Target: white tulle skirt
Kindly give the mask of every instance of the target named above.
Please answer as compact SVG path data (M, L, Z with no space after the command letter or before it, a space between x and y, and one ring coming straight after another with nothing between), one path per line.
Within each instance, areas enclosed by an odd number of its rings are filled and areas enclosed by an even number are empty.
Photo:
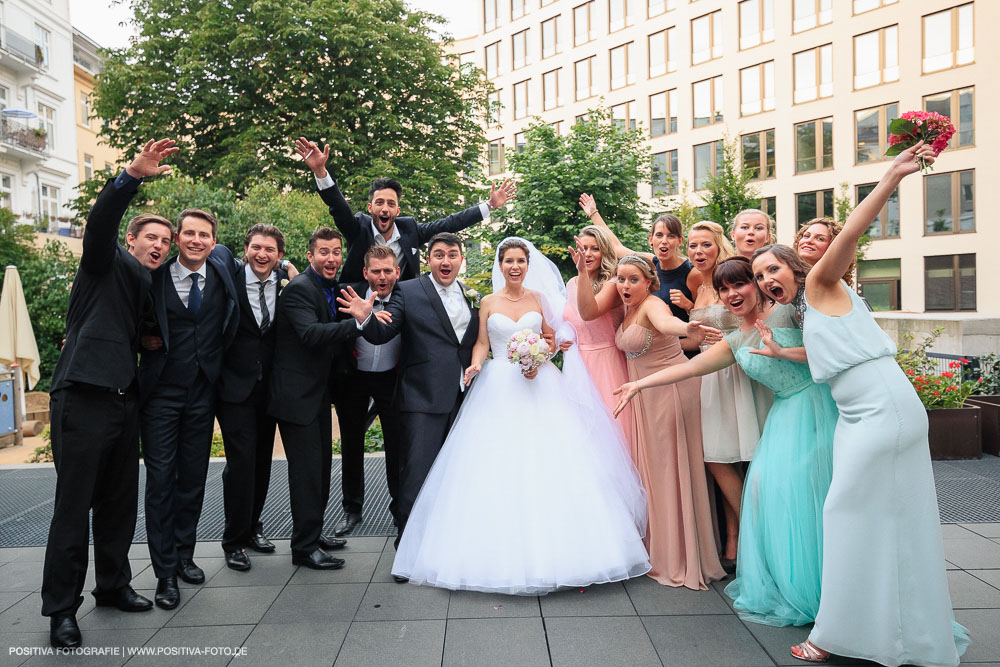
M646 498L620 431L589 379L578 352L568 351L563 374L552 364L543 365L534 381L523 378L518 369L503 359L488 361L472 388L420 492L399 545L392 572L417 583L452 589L535 595L563 588L617 581L644 574L651 568L643 542L646 523Z

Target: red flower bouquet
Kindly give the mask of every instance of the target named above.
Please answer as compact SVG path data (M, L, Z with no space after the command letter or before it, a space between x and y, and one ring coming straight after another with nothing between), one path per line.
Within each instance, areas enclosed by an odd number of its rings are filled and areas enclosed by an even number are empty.
M890 146L884 155L893 157L921 141L931 146L937 155L946 148L955 131L954 127L949 118L934 112L910 111L904 113L898 118L891 121L889 128L890 134L888 142ZM932 170L932 166L921 159L919 164L924 174Z

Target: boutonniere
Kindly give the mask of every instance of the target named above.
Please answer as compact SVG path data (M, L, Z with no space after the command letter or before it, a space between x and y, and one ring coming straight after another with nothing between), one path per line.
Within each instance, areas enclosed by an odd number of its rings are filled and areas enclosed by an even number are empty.
M463 293L471 308L475 309L479 308L482 296L475 289L466 287L463 284Z
M281 279L279 282L279 286L278 293L280 294L283 289L290 283L289 279L285 278L286 279Z

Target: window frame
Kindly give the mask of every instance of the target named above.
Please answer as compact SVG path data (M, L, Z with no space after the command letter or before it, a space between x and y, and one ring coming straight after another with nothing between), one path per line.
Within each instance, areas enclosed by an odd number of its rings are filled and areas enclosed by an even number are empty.
M563 106L560 91L560 73L562 68L560 67L542 73L542 105L543 111L548 111ZM554 78L555 84L555 104L550 107L549 104L547 86L547 79L551 74Z
M608 34L618 32L634 25L634 18L630 13L631 0L608 0ZM620 2L622 7L622 25L616 28L612 18L611 5L616 2Z
M795 152L794 158L796 175L824 171L830 171L834 169L834 148L833 127L833 116L826 117L800 122L793 125ZM808 170L799 170L799 164L800 160L798 150L798 127L810 123L814 125L816 141L815 152L816 168ZM830 148L831 163L829 167L823 167L822 135L823 127L823 123L830 122L831 135Z
M897 101L854 111L854 138L855 152L854 161L855 165L875 163L892 160L895 158L884 154L888 148L889 125L892 119L889 118L889 108L895 106L898 119L899 109L899 102ZM878 109L879 117L878 124L879 142L875 158L869 160L859 161L859 152L861 148L859 133L859 125L858 114Z
M834 43L830 42L796 52L792 54L793 70L792 74L793 98L793 105L804 104L833 96L833 56L832 51ZM808 53L814 53L815 86L816 96L806 99L798 99L799 89L796 89L798 64L798 56ZM827 83L823 79L823 49L829 49L830 59L830 79ZM824 85L829 85L829 94L823 95Z
M574 62L574 89L575 101L580 101L589 99L595 96L594 89L594 62L596 58L596 53ZM587 91L587 95L583 97L580 96L580 83L578 75L579 71L578 67L582 62L587 62L587 72L588 76Z
M490 140L488 146L488 167L487 171L489 176L494 176L504 173L504 152L503 139L501 138ZM495 145L497 148L497 170L494 172L492 152Z
M672 164L675 167L679 165L678 150L677 148L654 153L652 157L654 162L653 171L653 179L651 182L651 194L653 197L660 196L669 196L678 194L679 172L677 168L671 169ZM663 184L656 181L657 175L655 161L658 155L663 155L665 181Z
M662 15L677 8L677 0L662 0L664 9L654 14L651 10L651 3L655 0L646 0L647 8L647 19Z
M517 120L531 116L530 109L530 97L529 88L530 78L512 84L512 112L513 120ZM518 116L518 87L523 85L524 101L523 109L525 114Z
M961 257L972 257L973 267L977 282L978 278L978 263L976 257L977 253L960 253L924 256L923 278L924 282L924 312L978 312L978 286L974 281L976 305L972 308L961 308ZM927 260L940 258L943 257L952 257L952 277L954 308L928 308L928 273Z
M710 163L709 178L717 176L718 167L721 161L720 151L724 149L724 139L717 139L692 145L693 185L694 191L704 190L706 186L699 187L698 181L699 175L698 169L697 148L708 145L710 148Z
M596 38L592 36L593 31L592 6L595 0L589 0L573 7L573 46L576 47L590 42ZM577 37L579 33L577 26L577 9L586 8L586 32L585 30L586 39L578 42Z
M897 186L894 192L896 194L897 204L900 208L899 217L897 224L897 233L894 235L888 235L887 230L889 222L889 200L884 204L878 215L880 230L879 236L868 235L873 241L901 238L902 227L900 186ZM855 184L854 188L855 202L855 207L863 201L860 192L862 188L870 187L874 188L877 184L877 182Z
M636 102L634 99L622 102L618 104L612 105L609 109L611 113L611 120L613 125L619 120L615 118L615 109L625 107L625 117L624 124L628 129L635 130L638 128L638 119L636 115Z
M858 0L852 0L852 16L856 16L871 12L899 2L899 0L877 0L878 4L873 8L857 11L857 4Z
M499 7L499 0L483 0L483 23L484 33L489 33L501 26ZM492 4L493 10L493 23L491 28L490 21L490 16L487 8Z
M791 34L799 34L831 24L833 20L833 1L829 0L829 8L825 10L822 8L824 0L813 0L814 4L814 10L812 16L816 16L816 24L805 28L796 29L796 20L797 22L795 0L791 1L791 15L792 21ZM823 11L829 11L830 19L825 22L821 22Z
M794 194L795 200L795 205L796 231L806 224L808 220L801 221L798 219L799 209L799 197L806 195L814 195L816 198L816 214L808 219L810 220L821 217L827 217L834 218L836 207L833 188L824 188L819 190L799 192ZM824 200L826 193L830 193L831 201L831 210L827 212Z
M501 39L492 43L488 44L484 47L484 69L487 79L497 78L502 72L500 65L500 51ZM494 51L493 62L493 75L490 74L490 59L489 55L491 47Z
M631 61L634 56L634 48L635 42L632 40L609 49L609 91L618 90L634 84L634 75L631 69ZM625 83L619 86L614 85L615 79L614 66L614 52L623 48L624 58L624 75Z
M852 43L852 73L852 90L856 91L869 89L882 85L898 82L900 78L899 41L899 25L897 23L871 30L853 36ZM877 82L862 86L858 86L858 62L857 39L873 34L878 33L878 42L879 64L878 70L879 78ZM887 80L886 75L887 66L886 35L889 29L895 29L896 35L896 49L895 60L896 78Z
M937 172L923 176L923 211L924 215L923 228L923 236L941 236L976 233L976 168L969 168L943 172ZM928 224L929 215L928 206L927 185L929 178L944 176L949 175L951 180L950 187L952 229L938 232L928 230ZM973 228L965 230L961 229L961 177L962 173L972 173L972 216Z
M563 52L560 48L559 31L559 25L561 14L558 14L540 23L540 54L542 60L554 57ZM548 55L546 55L546 47L545 28L547 24L552 24L552 30L554 42L553 51Z
M522 69L530 64L528 49L529 44L528 40L528 36L530 29L530 26L511 35L511 55L512 71ZM521 42L522 56L522 62L518 66L517 53L517 46L519 37Z
M695 129L725 122L724 111L721 107L721 100L719 105L716 104L716 80L720 81L718 87L722 87L722 75L720 74L715 76L692 82L692 129ZM709 122L699 125L695 125L696 120L695 109L696 103L695 86L706 82L710 82L709 88L710 92L710 111ZM715 120L717 111L719 117Z
M720 38L723 30L721 23L722 17L722 9L718 9L694 18L689 21L690 30L691 60L691 67L722 58L724 54L722 42L715 44L716 30L720 33ZM695 60L695 39L694 39L696 23L703 19L708 19L708 40L709 44L708 51L709 57L703 60ZM716 25L716 20L719 24L717 29ZM718 55L714 54L718 48Z
M773 5L773 0L739 0L738 6L739 51L749 50L774 41L775 37ZM751 2L755 3L757 7L758 19L758 33L760 41L755 44L744 46L743 23L743 18L744 6ZM772 22L770 39L766 39L765 16L763 9L766 3L770 3Z
M647 35L647 49L648 53L647 62L647 78L651 79L666 75L677 71L677 65L675 60L671 58L671 54L675 37L676 26L670 26L651 34ZM654 51L652 40L662 34L664 41L664 50L663 71L656 74L653 73L653 57Z
M675 87L649 95L649 139L676 133L678 130L679 122L676 107L680 105L677 101L677 88ZM653 98L660 95L664 95L664 105L665 109L664 124L665 131L661 134L653 135ZM671 104L671 97L673 97L673 104ZM672 125L671 118L675 118ZM672 111L676 114L671 116Z
M972 85L950 90L946 90L922 96L922 107L925 112L927 109L927 99L946 94L950 94L950 108L948 116L951 121L956 128L956 131L949 143L948 148L949 151L976 147L975 138L975 121L976 117L975 106L976 97L975 90L975 85ZM966 91L971 91L972 97L972 129L972 139L970 143L963 145L957 145L960 135L961 130L955 118L959 118L960 123L961 101L961 94Z
M889 309L876 312L896 312L900 310L901 282L901 273L902 263L901 258L886 258L877 260L860 260L858 264L857 277L858 291L864 298L864 285L888 285L890 290L889 295ZM886 277L870 278L866 279L861 276L862 263L867 261L879 262L884 261L894 261L899 264L898 273L895 277Z
M921 16L921 74L926 75L967 66L975 64L975 11L974 2L966 2L936 12L932 12ZM926 28L926 19L947 12L951 13L950 22L951 56L951 64L947 67L931 70L926 69L925 63L927 59L926 52L927 41ZM969 7L973 13L971 22L972 28L972 45L973 57L969 62L956 64L959 41L959 27L958 12L965 7Z
M774 79L774 59L739 69L740 107L740 117L747 117L775 110ZM743 111L745 106L743 83L744 82L743 73L754 68L759 68L757 79L758 102L760 109L756 111L748 112ZM770 64L770 81L771 97L767 97L768 68ZM770 99L770 105L769 107L767 100Z
M761 148L760 153L760 163L757 168L757 176L750 179L752 181L762 181L775 179L777 175L776 162L776 128L772 128L759 131L747 133L740 135L740 147L741 165L742 169L747 170L751 168L746 166L744 140L746 137L757 136ZM767 157L767 139L769 134L774 151L774 156L770 164L768 164ZM770 167L770 175L767 174Z

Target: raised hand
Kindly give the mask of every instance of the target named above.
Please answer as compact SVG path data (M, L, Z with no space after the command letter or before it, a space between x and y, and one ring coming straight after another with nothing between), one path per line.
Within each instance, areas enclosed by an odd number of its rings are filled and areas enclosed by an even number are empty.
M682 291L678 289L669 289L669 295L671 303L689 312L693 306L693 302L689 299L685 297Z
M316 143L308 140L304 137L300 137L296 140L295 151L299 155L318 178L324 178L327 174L325 166L328 160L330 151L330 146L328 145L321 151Z
M171 166L158 164L165 158L180 150L175 145L175 141L168 139L162 139L157 141L149 140L141 151L126 168L126 172L131 176L139 179L162 174L168 174L172 172Z
M637 382L629 382L612 391L612 394L620 396L620 400L613 413L616 418L618 417L634 396L638 394L640 390Z
M491 184L491 190L488 202L491 210L497 209L516 197L517 186L512 179L505 179L498 188L495 182Z
M582 193L579 198L579 204L589 219L597 212L597 206L594 197L586 193Z
M921 141L913 146L901 152L895 159L891 167L892 171L896 172L901 178L917 172L922 168L933 164L937 155L931 146Z
M372 312L374 300L376 295L374 292L368 299L360 298L351 286L341 290L341 296L336 298L339 305L340 303L339 311L351 315L360 323L364 323Z
M583 250L582 244L578 236L574 236L576 247L569 246L569 250L571 255L572 260L578 271L579 275L587 275L586 261Z
M473 364L465 370L464 379L464 383L467 388L470 385L473 379L478 375L481 370L481 364Z
M756 320L754 325L760 336L764 347L761 349L751 349L749 353L774 358L779 358L781 346L776 343L773 338L773 333L770 327L760 320Z

